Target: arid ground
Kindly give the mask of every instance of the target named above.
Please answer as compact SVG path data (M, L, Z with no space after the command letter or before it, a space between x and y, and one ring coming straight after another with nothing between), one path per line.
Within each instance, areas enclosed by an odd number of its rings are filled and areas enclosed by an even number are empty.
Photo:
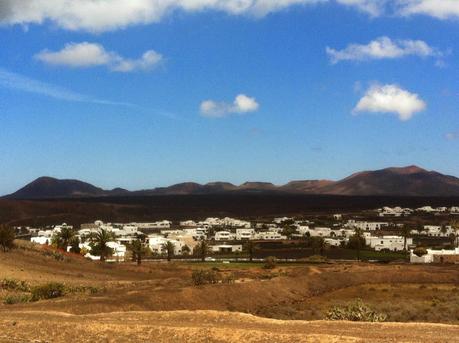
M31 287L52 282L63 283L66 288L65 295L59 298L12 304L5 304L5 300L26 295L26 290L3 287L0 293L0 342L225 342L345 342L350 341L387 342L459 342L459 266L423 266L390 264L386 265L346 263L286 265L279 264L274 270L264 270L261 264L239 264L163 263L145 262L140 266L133 264L103 264L87 261L79 257L65 256L64 260L58 260L48 252L22 244L10 253L0 253L0 280L15 280ZM360 299L374 310L387 315L387 323L323 321L331 307ZM193 286L191 275L193 269L212 269L222 276L232 275L236 283Z

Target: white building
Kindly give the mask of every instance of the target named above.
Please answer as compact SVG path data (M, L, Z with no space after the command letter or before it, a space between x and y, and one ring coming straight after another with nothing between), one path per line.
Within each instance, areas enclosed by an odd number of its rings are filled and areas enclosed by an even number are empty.
M51 237L45 236L38 236L36 237L32 237L30 242L42 245L50 245L51 243Z
M152 222L148 222L132 223L130 224L136 226L139 230L146 229L170 229L172 225L172 222L168 220L161 220L163 221Z
M265 232L260 232L255 235L255 238L261 240L286 240L287 238L286 236L282 235L278 232L271 231L267 231Z
M385 250L396 251L404 251L404 246L405 238L401 236L382 236L380 237L372 236L365 237L366 244L372 248L377 251ZM406 239L407 248L414 243L411 237Z
M231 253L242 252L242 245L240 244L236 245L224 244L220 244L218 245L212 245L211 247L211 251L215 253Z
M171 242L174 246L174 255L181 255L182 253L182 249L185 245L185 243L180 240L174 239L170 239L160 236L154 235L150 235L147 240L149 246L152 252L156 254L163 255L167 253L165 246L167 242Z
M215 237L213 238L217 241L232 240L236 237L231 232L227 231L219 231L215 233Z
M253 229L236 229L236 240L248 240L253 239L253 238L255 235L255 230Z
M111 256L107 257L106 260L108 262L123 262L125 259L127 248L126 246L117 242L111 241L113 242L107 242L107 246L112 249L113 252ZM85 242L79 244L80 249L84 249L88 251L85 255L86 258L93 260L100 260L100 256L94 255L91 254L91 247L89 242ZM69 247L66 249L68 250L71 248Z
M191 220L186 220L188 221L182 221L179 223L181 227L190 227L190 228L198 226L198 225L195 221Z
M413 250L410 251L410 262L413 263L435 263L433 262L441 263L450 258L451 258L451 263L454 263L455 261L459 262L459 248L456 248L452 250L439 250L427 249L427 254L422 256L418 256L414 254Z
M452 233L453 235L454 231L451 227L452 226L444 226L446 227L431 225L424 225L424 234L431 237L449 237Z
M330 236L332 232L331 228L325 227L317 227L313 229L311 229L308 231L311 237L330 237Z
M360 229L364 231L374 231L383 229L387 227L388 227L389 223L385 222L373 222L361 221L349 220L346 224L347 227Z
M346 243L347 243L348 239L346 238L325 238L323 242L331 246L339 247Z

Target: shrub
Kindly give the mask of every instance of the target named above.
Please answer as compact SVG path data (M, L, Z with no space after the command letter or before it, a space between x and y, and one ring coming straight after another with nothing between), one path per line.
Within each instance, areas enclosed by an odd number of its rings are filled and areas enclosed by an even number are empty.
M419 257L420 257L427 254L427 252L426 248L422 247L416 247L413 252L413 253Z
M319 255L314 255L307 258L307 260L308 262L319 263L327 262L327 258L323 256Z
M20 295L9 295L4 298L3 303L9 305L20 303L26 303L31 301L31 296L28 294L24 294Z
M219 280L218 275L215 271L211 270L194 270L192 274L192 278L193 284L197 286L200 285L210 284L214 284L218 283Z
M33 287L31 290L32 297L32 301L36 301L44 299L50 299L59 297L63 296L65 292L65 288L64 284L56 282L52 282L39 286Z
M375 322L384 322L387 318L387 314L379 313L373 310L368 306L360 299L359 299L354 302L348 304L344 306L334 306L327 312L326 319L331 320L345 320L352 321Z
M51 257L58 261L64 261L64 254L60 252L53 249L46 248L43 252L44 255L47 256Z
M15 233L13 229L2 225L1 227L0 225L0 246L4 252L6 252L11 249L15 247L14 246Z
M222 278L222 283L225 284L234 284L235 282L235 277L233 273L227 275Z
M276 267L277 261L276 257L270 256L266 258L265 257L264 264L263 268L266 269L274 269Z
M13 290L25 292L29 292L30 291L30 287L27 282L19 280L13 279L6 279L6 278L0 281L0 288L2 289L9 290Z

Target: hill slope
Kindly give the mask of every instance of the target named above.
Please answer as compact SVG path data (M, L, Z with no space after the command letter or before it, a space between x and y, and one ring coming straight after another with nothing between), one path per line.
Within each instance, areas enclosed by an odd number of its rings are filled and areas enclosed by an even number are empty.
M444 175L434 171L430 171L414 166L400 168L389 168L373 171L367 171L354 174L340 181L321 187L318 192L324 194L349 195L387 195L410 196L459 196L459 179L455 177Z
M51 177L40 177L17 191L5 197L7 198L14 199L25 199L76 198L95 197L108 196L121 196L126 195L131 192L121 188L116 188L112 190L105 190L88 183L82 181L69 179L59 179Z
M359 172L339 181L321 180L313 180L291 181L285 185L279 186L266 182L247 182L238 186L225 182L215 182L202 185L194 182L181 183L170 186L131 192L120 188L106 190L78 180L61 180L49 177L41 177L5 198L18 199L75 198L115 196L140 196L173 195L208 194L260 193L325 194L356 196L373 196L377 195L392 196L459 196L459 178L442 174L434 171L430 171L414 166L400 168L388 168L380 170Z

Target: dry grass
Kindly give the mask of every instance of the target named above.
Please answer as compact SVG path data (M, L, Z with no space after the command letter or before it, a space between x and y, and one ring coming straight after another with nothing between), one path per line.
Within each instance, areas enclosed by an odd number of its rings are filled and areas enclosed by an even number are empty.
M144 263L140 267L133 264L110 265L91 262L77 257L68 256L63 261L57 260L37 248L24 247L0 256L0 279L15 279L18 285L24 282L32 287L50 282L59 282L65 285L66 290L75 290L58 299L44 300L32 303L20 303L12 305L0 304L0 320L6 320L13 311L18 317L31 311L47 312L52 311L71 314L100 316L101 320L109 320L112 316L102 314L121 311L130 319L132 311L149 311L208 310L242 312L268 318L313 320L322 319L332 306L345 304L359 298L374 310L388 315L388 321L459 323L459 266L428 266L352 264L283 266L279 264L274 270L266 270L256 265L240 269L237 264L220 268L213 264L214 271L222 277L229 273L235 276L236 283L195 286L192 281L192 272L195 268L191 264L169 263ZM23 295L25 292L13 288L0 290L0 298ZM126 329L121 321L115 321L112 328L106 325L100 329L107 334L121 328ZM270 325L265 336L272 341L289 341L274 333ZM234 329L240 337L250 337L244 322L238 329L234 323ZM209 333L209 327L190 330L198 335L201 330L208 332L201 337L220 337L215 332ZM26 320L24 330L31 330L33 321L40 319L31 317ZM185 329L176 323L172 332L177 335ZM150 332L166 332L164 327L156 327ZM100 292L82 291L92 289L104 289ZM187 321L195 322L190 316Z

